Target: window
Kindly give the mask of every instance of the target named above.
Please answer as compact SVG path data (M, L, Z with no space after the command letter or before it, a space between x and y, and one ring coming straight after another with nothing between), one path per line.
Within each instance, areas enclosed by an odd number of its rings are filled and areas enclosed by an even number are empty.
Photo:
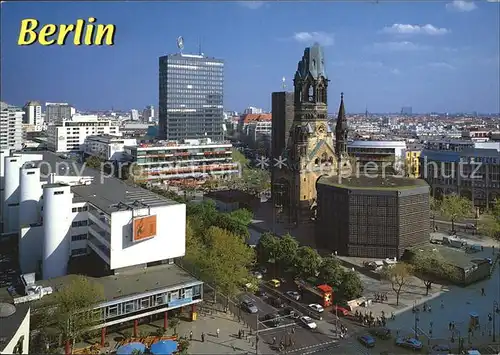
M64 194L64 191L56 191L55 190L54 195L60 195Z
M86 233L84 234L73 235L71 238L72 241L76 241L85 240L87 239L87 235Z
M86 226L88 225L88 221L86 220L81 220L83 221L78 221L72 222L72 227L79 227Z

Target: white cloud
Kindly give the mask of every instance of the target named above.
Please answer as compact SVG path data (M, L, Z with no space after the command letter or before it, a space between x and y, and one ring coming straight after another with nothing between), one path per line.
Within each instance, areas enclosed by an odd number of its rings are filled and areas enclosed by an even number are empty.
M433 36L438 35L443 35L447 34L451 31L449 29L436 27L430 24L422 25L400 24L394 24L390 27L386 27L380 32L384 33L400 35L412 35L421 34Z
M429 67L439 69L443 69L454 70L455 68L455 67L448 63L444 62L433 62L428 64Z
M487 0L487 2L494 3L500 3L500 0Z
M372 48L376 51L393 52L416 51L429 49L429 47L416 44L412 42L406 41L402 41L398 42L378 42L373 44Z
M266 3L263 1L240 1L239 3L240 5L249 9L255 10L260 8Z
M399 75L401 73L399 69L395 68L394 68L390 70L391 73L395 75Z
M310 45L316 42L324 46L329 46L334 44L334 35L330 33L322 32L298 32L293 35L293 39L298 42L301 43Z
M469 12L474 10L477 9L477 5L474 2L461 0L454 0L450 3L446 4L446 8L451 11L465 12Z

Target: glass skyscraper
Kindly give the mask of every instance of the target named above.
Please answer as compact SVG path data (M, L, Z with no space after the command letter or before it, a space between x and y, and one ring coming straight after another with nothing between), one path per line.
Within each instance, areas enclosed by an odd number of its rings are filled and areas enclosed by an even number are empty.
M223 124L223 100L224 66L223 60L206 57L201 55L173 54L159 57L159 138L167 140L195 139L200 138L210 138L215 141L221 141L224 135Z

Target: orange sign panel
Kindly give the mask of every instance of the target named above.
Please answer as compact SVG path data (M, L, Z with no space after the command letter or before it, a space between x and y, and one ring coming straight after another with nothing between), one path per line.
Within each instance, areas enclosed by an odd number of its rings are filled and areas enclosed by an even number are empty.
M139 217L133 220L133 241L138 241L156 236L157 222L156 215L153 215L145 217Z

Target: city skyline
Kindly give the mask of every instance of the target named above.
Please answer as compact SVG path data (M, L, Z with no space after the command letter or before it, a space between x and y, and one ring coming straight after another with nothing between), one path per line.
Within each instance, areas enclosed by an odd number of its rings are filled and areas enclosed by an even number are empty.
M70 102L79 109L140 108L151 104L158 105L158 57L177 52L176 37L184 36L186 53L198 54L200 45L206 55L224 60L226 64L224 109L240 111L249 105L270 109L271 92L282 91L282 77L286 78L287 90L292 90L297 58L306 46L319 42L324 48L329 79L330 113L337 104L339 92L345 92L348 112L397 112L404 106L412 106L414 112L473 112L496 113L500 112L499 65L499 10L499 3L454 1L433 3L277 3L273 2L169 3L70 3L2 3L2 101L21 106L28 100ZM17 41L21 19L35 18L42 23L74 23L78 18L96 17L99 23L113 23L117 27L114 47L43 47L39 45L18 48ZM303 22L305 12L312 20Z

